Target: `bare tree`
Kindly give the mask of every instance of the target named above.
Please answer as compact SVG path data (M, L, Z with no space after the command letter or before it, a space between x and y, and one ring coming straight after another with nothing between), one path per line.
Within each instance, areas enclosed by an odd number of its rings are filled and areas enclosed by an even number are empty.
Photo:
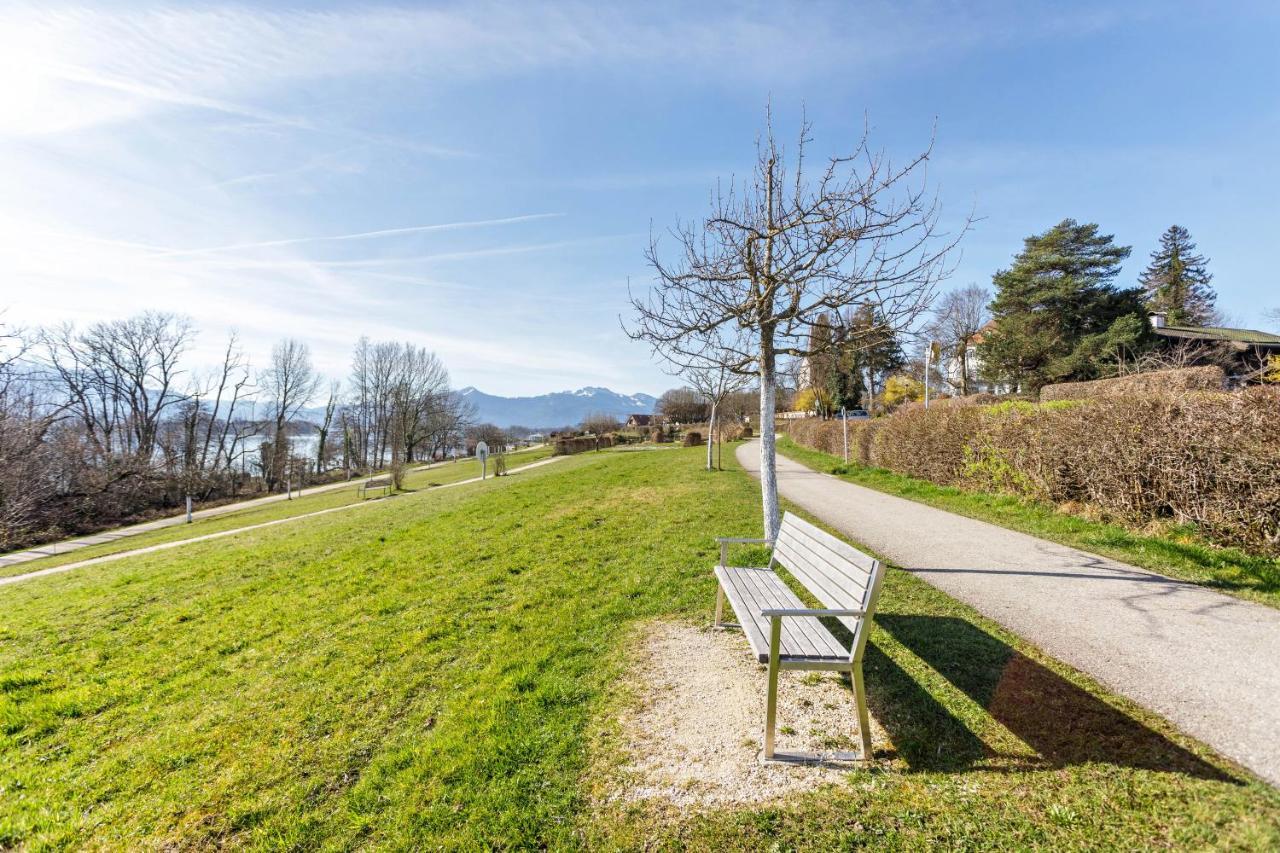
M615 432L622 427L621 421L613 415L603 412L598 412L588 415L579 425L584 432L596 435Z
M273 490L284 476L289 458L289 428L303 407L308 405L317 393L321 380L313 368L308 346L292 338L280 341L273 349L268 367L260 374L259 383L267 399L270 434L268 452L263 455L263 475L269 491Z
M924 173L933 145L901 166L869 148L866 132L850 155L832 157L816 175L805 171L805 148L810 142L810 124L803 122L793 163L785 157L767 117L764 136L757 143L757 160L752 178L714 193L710 213L700 224L677 224L670 232L677 249L669 260L660 249L658 238L652 239L646 256L657 276L648 296L630 298L635 317L626 333L647 343L679 370L719 356L731 372L758 375L760 393L761 473L764 532L772 539L779 526L774 419L778 356L810 357L809 330L818 317L857 305L871 305L893 328L905 328L927 307L935 285L951 271L946 260L968 226L947 237L938 228L938 201L927 193Z
M322 421L318 428L317 441L316 474L320 475L325 471L330 454L330 435L340 397L341 384L338 380L334 380L330 383L328 397Z
M991 298L990 291L976 283L942 294L933 312L933 318L926 331L932 339L938 342L943 352L951 357L957 368L958 377L952 378L947 371L949 381L963 397L970 394L972 373L969 356L969 351L975 337L990 319L988 308Z
M750 384L751 377L735 373L719 358L704 365L697 365L687 368L684 374L690 385L705 402L709 410L708 425L706 469L710 471L716 467L713 458L713 446L719 446L719 421L723 407L730 396L743 390Z
M706 419L708 412L707 402L694 387L681 387L667 390L659 398L654 409L669 422L690 423L699 423Z
M94 324L80 335L69 324L41 333L47 363L54 377L66 391L88 435L104 460L128 455L144 466L150 465L161 421L166 410L185 401L186 395L178 391L177 383L183 372L178 363L194 337L194 329L189 320L169 313L148 312L125 319Z

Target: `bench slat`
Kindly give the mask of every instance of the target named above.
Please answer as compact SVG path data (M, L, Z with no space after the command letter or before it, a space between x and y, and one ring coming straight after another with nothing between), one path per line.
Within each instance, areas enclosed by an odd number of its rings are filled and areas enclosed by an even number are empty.
M766 585L767 579L773 575L764 570L745 570L730 573L730 581L733 587L732 604L757 656L767 660L768 646L769 620L759 615L761 611L782 602L787 602L792 594L786 589L769 589ZM811 642L794 626L784 624L781 639L781 650L790 655L812 653Z
M773 555L774 561L786 569L827 608L866 609L876 561L811 525L787 514L784 520ZM843 624L851 631L857 631L861 620L854 617L840 617Z
M783 619L783 640L791 632L791 642L783 644L790 656L823 657L833 653L838 654L843 650L833 651L831 642L834 638L815 618ZM762 626L762 633L767 638L770 622L770 618L758 615L763 610L773 608L795 609L797 605L804 606L800 599L773 572L752 576L750 587L754 605L754 611ZM767 639L764 649L767 658Z
M783 520L783 527L789 527L829 550L834 554L868 572L874 569L878 561L799 517L786 513Z
M767 569L716 567L716 574L758 660L763 663L768 662L770 621L759 612L769 608L795 608L805 606L776 574ZM782 660L847 662L851 654L815 618L783 619L780 649Z

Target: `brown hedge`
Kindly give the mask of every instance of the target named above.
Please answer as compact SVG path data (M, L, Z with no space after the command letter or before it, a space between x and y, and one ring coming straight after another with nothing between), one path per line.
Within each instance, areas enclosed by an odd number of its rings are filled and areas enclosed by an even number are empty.
M613 446L614 442L612 434L597 436L562 437L557 439L554 446L553 455L571 455L583 452L606 448Z
M983 407L910 408L881 419L850 424L850 450L853 461L971 490L1010 493L1052 503L1089 505L1106 517L1137 527L1161 520L1194 523L1210 541L1280 556L1280 389L1254 388L1237 393L1143 394L1100 398L1081 403L1011 404ZM795 441L835 455L842 454L840 422L811 420L795 423L790 433Z
M1051 384L1041 388L1039 398L1042 402L1062 400L1092 399L1136 394L1169 393L1173 394L1204 391L1222 391L1226 386L1226 376L1222 368L1215 366L1202 366L1146 372L1100 380Z

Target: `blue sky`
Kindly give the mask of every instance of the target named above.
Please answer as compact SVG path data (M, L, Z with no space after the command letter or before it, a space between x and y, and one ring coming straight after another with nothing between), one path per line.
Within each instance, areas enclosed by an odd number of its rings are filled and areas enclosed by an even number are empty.
M151 307L191 314L203 330L195 359L211 362L232 327L258 362L284 334L307 340L322 371L341 376L357 336L408 339L439 351L457 383L501 394L527 394L590 385L654 393L674 383L618 327L628 288L650 281L642 255L650 229L703 214L714 179L747 171L767 101L782 136L793 133L802 105L814 125L815 151L828 154L853 144L868 116L876 144L901 157L916 152L938 124L931 173L950 223L978 214L951 285L984 282L1020 248L1022 238L1067 217L1097 222L1135 250L1121 278L1131 283L1166 226L1184 224L1211 260L1221 308L1235 324L1267 328L1264 310L1280 306L1273 237L1280 220L1280 50L1278 4L948 2L679 4L493 3L427 5L0 5L0 305L7 323L89 322Z

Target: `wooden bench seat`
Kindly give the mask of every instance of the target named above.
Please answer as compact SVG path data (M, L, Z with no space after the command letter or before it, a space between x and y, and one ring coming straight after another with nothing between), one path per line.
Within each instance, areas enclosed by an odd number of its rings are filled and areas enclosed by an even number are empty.
M862 751L858 757L865 763L871 759L871 742L862 666L868 628L876 606L884 572L882 563L790 513L784 515L776 542L759 539L720 538L720 564L714 568L718 586L714 624L721 627L724 602L729 602L757 660L768 665L768 690L764 752L767 759L804 760L812 756L776 755L774 747L778 673L781 669L849 671L857 704ZM726 565L728 545L745 543L772 545L771 559L767 567L733 567ZM785 569L822 607L811 609L774 569Z
M739 568L717 567L715 572L734 611L742 621L741 626L752 649L760 663L768 663L770 658L769 636L771 619L761 614L767 609L805 609L805 605L777 574L766 568ZM849 662L849 651L830 632L811 619L784 620L781 631L779 656L781 662Z

